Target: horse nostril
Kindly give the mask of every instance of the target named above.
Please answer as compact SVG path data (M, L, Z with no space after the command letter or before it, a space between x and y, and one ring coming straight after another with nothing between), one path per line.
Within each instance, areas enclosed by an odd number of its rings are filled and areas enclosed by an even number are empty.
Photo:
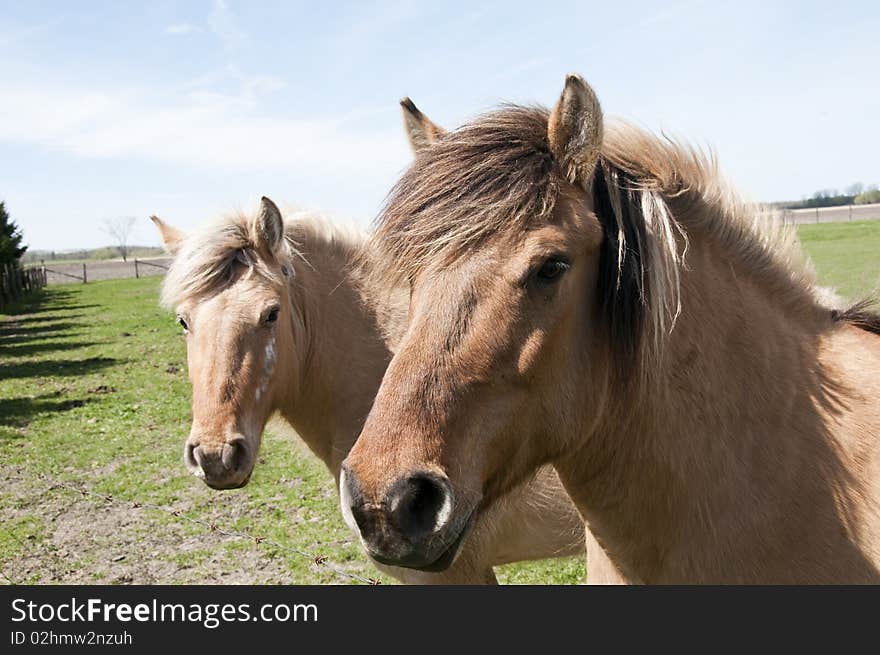
M187 468L192 469L196 469L200 467L196 459L195 451L198 446L198 443L186 442L184 450L184 463Z
M389 495L390 510L399 528L411 538L420 538L440 531L445 525L449 517L452 505L452 494L447 482L442 478L432 473L419 473L410 476L395 486Z
M245 469L249 463L249 454L244 438L238 438L226 443L223 447L222 451L221 460L224 466L229 470L233 472L238 472Z
M349 471L347 465L343 463L340 473L339 483L340 503L343 519L350 528L357 531L363 536L366 528L363 518L364 515L362 510L363 500L363 496L359 485L356 476Z

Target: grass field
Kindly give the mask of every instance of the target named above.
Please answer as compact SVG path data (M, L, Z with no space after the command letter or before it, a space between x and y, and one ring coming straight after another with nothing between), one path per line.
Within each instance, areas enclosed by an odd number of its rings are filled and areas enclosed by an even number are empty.
M17 583L82 582L188 583L205 582L299 583L346 582L343 578L299 555L211 532L162 512L133 507L134 502L167 506L225 529L245 531L330 560L351 572L393 583L373 569L341 520L333 483L323 466L286 429L269 428L251 483L245 489L217 493L186 473L181 462L182 447L189 430L189 384L185 374L185 344L172 316L157 307L158 278L101 281L90 285L48 286L41 303L25 306L0 324L0 578ZM581 561L506 566L499 576L505 582L575 582L584 576ZM82 483L102 494L113 494L113 504L50 487L54 482Z
M288 431L272 426L266 436L251 483L244 489L218 494L184 472L181 460L182 445L189 428L189 385L185 375L185 345L172 316L157 307L158 278L103 281L88 285L50 286L40 301L24 306L0 320L0 580L17 583L78 582L190 583L205 582L289 583L347 582L341 577L303 555L211 531L164 512L134 506L147 503L169 507L218 527L247 532L314 555L322 555L347 571L391 582L372 568L342 522L333 485L323 466ZM880 221L863 223L802 226L801 235L824 284L835 285L847 296L866 294L880 282ZM577 583L585 576L580 558L505 566L499 570L499 580L509 583ZM111 503L52 486L58 482L83 483L101 494L113 494Z
M855 299L880 290L880 220L846 223L838 223L802 225L798 230L803 246L813 261L822 283L835 287L845 297Z

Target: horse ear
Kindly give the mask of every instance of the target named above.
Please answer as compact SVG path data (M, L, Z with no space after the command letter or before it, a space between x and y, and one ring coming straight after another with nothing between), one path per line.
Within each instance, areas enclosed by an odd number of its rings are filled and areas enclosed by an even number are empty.
M284 225L281 212L275 203L264 195L261 199L260 209L253 225L253 233L257 247L263 247L274 254L282 243L284 232Z
M437 141L436 140L446 132L430 120L417 108L410 98L406 97L400 101L405 129L412 151L416 156Z
M569 74L566 79L565 86L560 98L548 121L548 138L551 152L569 181L587 188L599 157L602 142L603 128L602 110L593 89L578 74Z
M160 233L164 247L169 254L176 255L179 248L186 235L180 230L162 221L158 216L153 215L149 218L156 226Z

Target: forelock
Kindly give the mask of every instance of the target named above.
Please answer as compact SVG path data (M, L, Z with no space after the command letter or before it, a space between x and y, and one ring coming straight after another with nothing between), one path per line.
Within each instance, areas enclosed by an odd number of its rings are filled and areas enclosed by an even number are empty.
M161 304L167 308L173 308L186 301L219 292L233 281L236 265L245 265L257 270L261 274L269 279L274 279L278 276L262 259L256 249L254 237L251 233L250 222L244 214L235 214L212 222L190 234L183 241L164 279L161 290ZM291 250L289 240L284 240L283 251Z
M371 245L381 253L380 260L385 263L383 273L391 276L411 278L428 265L448 263L499 233L523 232L551 215L557 199L559 184L547 137L548 112L545 108L509 106L485 115L455 131L446 133L420 155L392 189L378 218Z

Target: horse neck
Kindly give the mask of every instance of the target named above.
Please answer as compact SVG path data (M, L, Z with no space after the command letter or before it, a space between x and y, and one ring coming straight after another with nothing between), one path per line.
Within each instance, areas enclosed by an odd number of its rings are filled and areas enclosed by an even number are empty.
M295 366L289 366L285 377L281 382L288 390L279 403L279 412L290 423L312 451L337 475L342 461L353 444L371 405L390 356L375 316L351 271L354 247L342 241L309 232L296 238L307 262L295 258L292 263L295 273L291 282L292 305L300 320L292 326L293 338L291 357L295 359Z
M759 270L716 243L712 236L692 229L686 270L681 273L682 311L648 380L636 393L611 391L606 418L575 453L556 464L564 483L593 530L630 577L646 581L707 573L730 537L748 544L752 533L766 528L766 516L787 503L833 514L836 509L828 506L828 486L835 486L833 441L826 430L827 414L835 412L835 394L843 393L820 364L819 351L824 332L830 329L830 313L813 303L808 287L786 286L768 270ZM681 542L688 538L709 559L701 565L698 554L681 558ZM683 560L696 571L685 571Z

